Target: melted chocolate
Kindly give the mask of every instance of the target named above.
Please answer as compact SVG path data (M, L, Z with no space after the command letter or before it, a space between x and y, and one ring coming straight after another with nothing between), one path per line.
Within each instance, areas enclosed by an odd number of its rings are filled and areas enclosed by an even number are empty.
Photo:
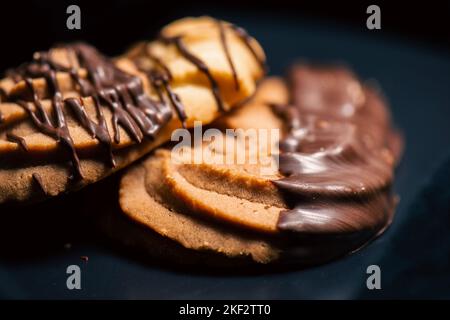
M59 90L59 87L56 81L56 74L54 70L49 70L45 75L49 89L53 96L52 101L56 116L56 127L52 122L48 114L43 107L39 98L33 86L31 78L25 78L25 82L32 96L32 101L36 108L39 116L32 110L28 102L21 100L17 103L22 106L29 114L36 127L43 133L52 137L60 143L67 149L71 156L73 166L78 177L82 177L80 163L79 159L74 146L73 141L69 133L65 116L63 112L63 105L62 94Z
M85 44L79 43L64 47L68 52L72 52L76 55L79 66L87 70L87 79L82 78L76 68L69 68L56 64L51 58L49 53L44 52L36 54L32 62L21 66L15 70L11 70L7 73L15 82L24 80L31 95L31 103L21 99L14 100L28 112L34 124L41 132L54 138L67 150L78 178L82 178L80 161L67 125L65 110L66 106L73 111L81 125L85 129L107 149L110 160L111 166L116 166L113 154L113 144L111 140L101 106L107 106L111 110L115 144L120 142L120 133L119 126L125 129L136 142L141 142L144 137L154 138L164 124L171 119L171 110L169 106L151 99L144 93L141 78L128 74L118 68L109 60L93 48ZM64 99L56 78L56 72L68 72L75 82L82 97L92 97L96 110L96 121L90 119L83 104L83 99L68 98ZM33 78L42 78L46 80L56 119L51 117L42 106L41 99L36 92L32 82Z
M170 85L170 81L172 80L172 74L168 68L161 60L154 56L149 54L144 50L147 57L154 61L159 68L160 69L154 68L148 70L140 65L138 61L134 61L138 69L146 74L152 86L155 90L158 96L160 104L167 105L166 99L163 92L166 92L172 105L177 113L178 117L182 123L183 127L186 127L186 122L187 116L185 112L185 109L179 97L172 89Z
M8 133L7 132L6 137L9 141L14 142L21 146L21 147L24 151L28 151L28 147L24 138L16 135L12 133Z
M390 188L395 164L399 159L402 144L398 134L392 129L388 111L384 102L374 90L361 84L351 73L341 68L329 68L298 65L293 68L289 78L291 93L291 103L287 105L278 105L273 108L285 121L287 132L280 144L280 172L286 177L273 182L285 196L291 209L281 212L278 223L278 228L283 231L292 231L304 236L309 234L322 235L352 235L347 247L339 247L341 251L355 249L384 230L391 220L395 203Z
M32 176L33 179L41 191L46 195L48 194L46 189L43 183L41 176L37 173L33 173Z

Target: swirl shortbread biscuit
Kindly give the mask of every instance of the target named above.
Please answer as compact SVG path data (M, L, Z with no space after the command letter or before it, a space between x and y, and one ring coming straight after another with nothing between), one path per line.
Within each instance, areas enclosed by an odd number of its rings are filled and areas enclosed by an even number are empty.
M94 48L82 43L58 46L47 52L36 52L31 62L7 72L7 77L0 81L0 203L34 201L79 188L96 181L127 165L170 138L171 132L182 125L191 127L196 120L206 124L212 121L220 114L247 99L254 93L257 81L264 75L264 54L259 44L242 29L229 23L205 17L181 19L165 27L156 41L139 44L122 56L112 60L103 56Z

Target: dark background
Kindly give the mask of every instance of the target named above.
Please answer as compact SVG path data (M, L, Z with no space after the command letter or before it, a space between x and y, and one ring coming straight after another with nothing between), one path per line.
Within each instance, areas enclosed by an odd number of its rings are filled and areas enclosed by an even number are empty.
M276 17L285 16L331 21L357 29L366 29L366 7L372 3L381 6L382 20L382 30L376 32L404 38L450 52L450 1L407 2L395 1L327 1L317 0L311 1L265 0L189 1L156 1L122 0L100 1L47 1L34 1L4 1L0 6L1 13L0 26L2 49L0 65L0 71L29 59L33 51L46 49L54 43L81 39L89 42L110 55L119 54L134 41L151 38L161 26L174 19L188 15L209 14L219 16L222 11L236 11L242 14L263 14ZM66 7L71 4L77 4L82 8L82 30L69 31L66 27Z

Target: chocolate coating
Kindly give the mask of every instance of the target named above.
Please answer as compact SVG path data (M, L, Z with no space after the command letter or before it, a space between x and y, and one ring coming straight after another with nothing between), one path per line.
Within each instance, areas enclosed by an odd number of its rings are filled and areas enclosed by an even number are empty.
M361 83L351 72L339 67L323 67L304 65L295 65L289 75L291 98L291 104L274 106L274 111L285 120L287 131L280 144L280 172L286 177L273 182L285 196L290 208L281 213L278 223L278 228L283 231L299 235L305 239L321 236L328 237L326 242L338 241L332 248L324 245L322 249L329 255L337 255L357 249L384 230L391 222L395 204L394 198L390 190L395 165L398 161L401 153L402 143L400 136L391 126L390 116L385 103L377 91ZM310 242L300 242L296 248L303 250L303 255L310 257L312 247Z

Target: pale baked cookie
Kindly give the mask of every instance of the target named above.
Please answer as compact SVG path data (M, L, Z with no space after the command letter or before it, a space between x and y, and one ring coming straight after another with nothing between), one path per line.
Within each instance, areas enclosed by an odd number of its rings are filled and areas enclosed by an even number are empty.
M136 237L131 233L122 236L154 255L167 256L182 263L208 263L208 259L198 260L197 255L209 256L212 262L225 257L230 260L263 263L294 261L301 264L319 263L357 250L383 232L392 220L395 202L390 189L394 167L401 153L401 140L391 126L389 112L383 99L377 91L363 84L348 70L338 67L317 67L298 65L292 68L287 87L281 79L271 78L263 81L253 100L213 124L214 128L267 129L281 130L280 150L267 148L256 149L260 158L272 158L279 154L279 164L275 169L262 171L263 162L225 163L204 158L198 164L193 161L196 151L213 150L218 159L231 153L234 160L242 150L248 155L256 151L245 144L229 150L223 147L226 143L215 144L212 149L209 141L188 149L180 155L169 148L161 148L126 172L121 181L119 196L120 207L125 215L135 222ZM170 242L184 258L180 259L151 247L158 234L168 246ZM131 227L123 220L110 226L112 234ZM224 140L237 138L224 136ZM265 145L272 143L263 139Z
M105 57L92 47L81 43L59 46L47 52L37 52L32 61L8 72L0 85L0 203L34 201L79 188L96 181L127 165L169 139L173 130L182 126L191 127L196 120L208 124L224 111L228 110L250 97L255 91L257 82L264 74L264 53L258 43L243 30L231 24L206 17L177 20L162 29L160 37L153 42L141 43L122 56L112 60Z

